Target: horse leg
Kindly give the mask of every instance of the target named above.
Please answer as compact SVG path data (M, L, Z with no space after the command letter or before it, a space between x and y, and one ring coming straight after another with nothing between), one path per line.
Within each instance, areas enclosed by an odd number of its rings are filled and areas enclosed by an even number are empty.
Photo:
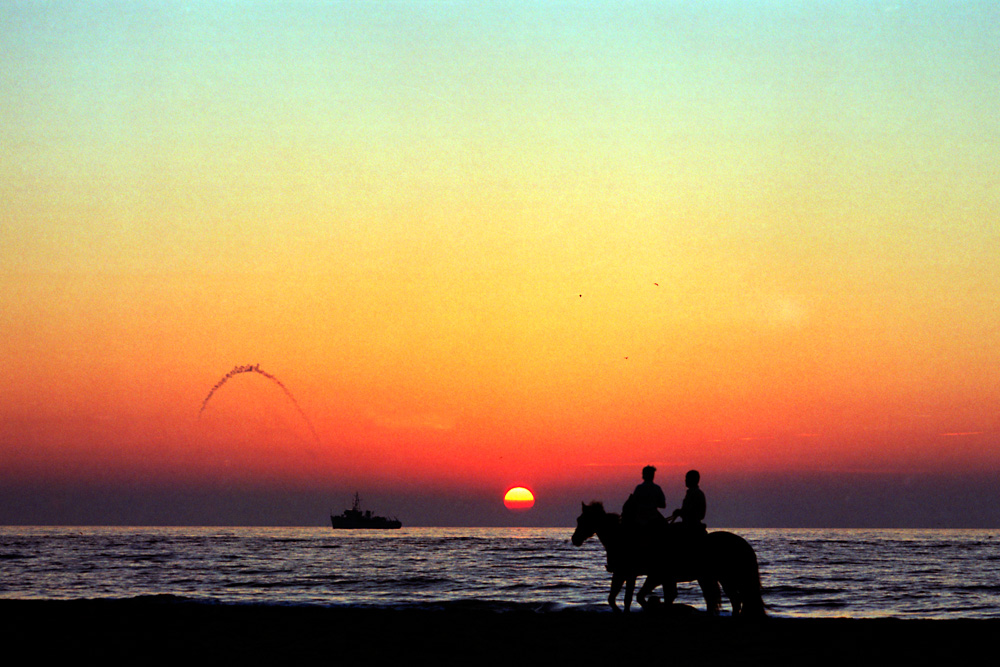
M675 581L663 581L664 604L669 605L673 604L678 595L677 582Z
M729 599L732 607L732 616L737 617L742 614L743 606L743 599L742 592L738 584L732 580L726 579L721 582L724 592Z
M721 608L721 594L718 582L714 580L699 579L698 582L704 597L708 613L712 615L717 615Z
M625 589L624 610L626 613L630 611L636 580L636 575L628 575L626 582Z
M611 587L608 599L608 603L615 612L621 611L619 610L616 600L624 582L624 575L617 573L612 573Z
M647 596L654 591L660 582L653 576L649 574L637 594L637 602L644 608L647 604Z

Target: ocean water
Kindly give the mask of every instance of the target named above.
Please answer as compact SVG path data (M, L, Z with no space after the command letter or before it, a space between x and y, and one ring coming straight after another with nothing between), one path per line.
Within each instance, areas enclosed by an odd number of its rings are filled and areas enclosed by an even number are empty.
M73 599L150 597L221 603L393 607L445 607L459 605L503 611L524 608L545 612L573 609L605 610L609 582L603 548L594 537L578 549L569 542L572 528L405 528L394 531L336 531L326 528L216 528L0 527L0 599ZM786 617L1000 618L1000 530L833 530L735 529L757 550L766 602L770 615ZM705 609L696 583L681 584L678 602Z

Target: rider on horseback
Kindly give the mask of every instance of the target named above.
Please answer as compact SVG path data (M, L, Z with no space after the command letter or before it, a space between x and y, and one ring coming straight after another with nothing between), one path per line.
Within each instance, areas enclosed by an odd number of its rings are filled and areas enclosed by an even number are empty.
M643 482L637 486L623 508L624 516L628 522L642 526L657 525L664 519L658 509L666 507L665 497L661 488L653 482L656 468L648 464L642 471Z
M667 535L670 536L668 551L671 555L671 561L676 568L683 569L696 568L704 558L703 547L703 539L708 531L703 521L706 513L706 504L705 495L699 487L700 475L697 470L691 470L686 473L685 480L687 491L680 508L674 511L667 519L669 526ZM672 524L677 518L681 520L679 524Z
M665 525L665 519L658 509L666 507L665 497L661 488L653 481L656 470L651 464L642 469L642 483L636 486L634 491L625 502L622 513L622 525L625 530L626 539L639 553L646 554L653 551ZM608 562L609 571L618 564Z
M607 553L607 570L613 574L608 601L610 606L617 611L616 599L625 584L625 611L631 606L636 578L645 574L647 578L636 598L643 607L659 598L647 596L659 586L663 587L664 602L671 604L677 595L676 582L697 580L705 597L707 611L716 613L721 603L720 585L732 604L733 615L765 616L757 558L751 546L742 537L723 531L708 533L703 522L706 512L705 495L699 488L700 474L693 469L686 474L687 492L681 507L665 520L658 510L665 506L662 491L653 481L654 468L648 466L643 471L643 481L629 497L621 516L606 512L600 503L584 504L571 542L577 547L596 533ZM680 523L672 524L679 517Z
M697 470L691 470L686 473L685 480L687 491L681 507L673 512L667 521L672 522L678 518L682 519L680 524L693 532L703 532L707 529L703 522L706 512L706 497L699 487L700 475Z

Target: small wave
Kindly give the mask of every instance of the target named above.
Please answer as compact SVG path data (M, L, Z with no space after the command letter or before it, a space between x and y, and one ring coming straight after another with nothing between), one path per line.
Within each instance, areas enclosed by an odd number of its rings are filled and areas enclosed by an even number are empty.
M602 611L611 611L606 605L574 605L558 602L516 602L487 599L474 599L470 600L438 601L430 603L397 603L383 606L387 608L409 611L425 610L430 611L460 612L464 611L475 612L490 612L499 614L518 613L538 614L545 613L559 613L585 610Z
M573 590L579 589L578 585L565 582L554 582L549 584L525 586L526 588L530 588L542 591Z
M834 595L846 593L843 588L813 587L806 587L783 585L777 585L764 587L764 595L771 595L808 596L825 595Z
M825 600L816 600L797 605L795 607L802 609L842 609L852 606L849 602L837 600L823 599Z
M418 589L425 588L431 588L445 584L451 584L456 583L452 579L444 577L434 577L415 576L411 577L405 577L380 581L380 585L411 587Z
M970 584L968 585L958 585L949 587L949 590L958 594L969 593L983 593L991 595L995 595L1000 594L1000 584Z
M154 564L163 564L169 562L175 558L172 554L141 554L130 557L129 561L133 563Z
M235 581L223 583L221 587L225 589L247 589L274 590L297 588L301 586L301 582L291 581L255 581L249 582Z
M333 577L319 577L307 578L297 577L282 579L259 579L235 580L222 583L221 587L229 589L256 589L267 590L296 589L306 590L328 588L349 588L361 584L362 580Z
M122 599L122 601L129 602L139 602L146 603L167 604L185 603L197 601L203 603L211 601L174 594L167 594L142 594Z
M577 590L580 586L564 582L555 582L547 583L536 581L532 582L523 582L513 583L500 587L500 590L509 591L527 590L544 592L562 590Z
M304 538L274 538L268 541L273 544L309 544L311 540Z

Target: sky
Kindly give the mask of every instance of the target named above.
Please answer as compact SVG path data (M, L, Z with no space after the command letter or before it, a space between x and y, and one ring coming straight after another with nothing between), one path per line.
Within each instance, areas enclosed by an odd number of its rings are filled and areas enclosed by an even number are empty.
M414 525L573 525L580 502L598 499L617 510L650 463L671 504L682 501L684 471L700 470L710 525L764 527L1000 527L1000 193L997 156L1000 152L1000 7L990 2L223 2L15 2L0 4L0 455L0 524L323 525L359 492L365 505ZM536 506L514 514L501 501L513 485L533 490Z

